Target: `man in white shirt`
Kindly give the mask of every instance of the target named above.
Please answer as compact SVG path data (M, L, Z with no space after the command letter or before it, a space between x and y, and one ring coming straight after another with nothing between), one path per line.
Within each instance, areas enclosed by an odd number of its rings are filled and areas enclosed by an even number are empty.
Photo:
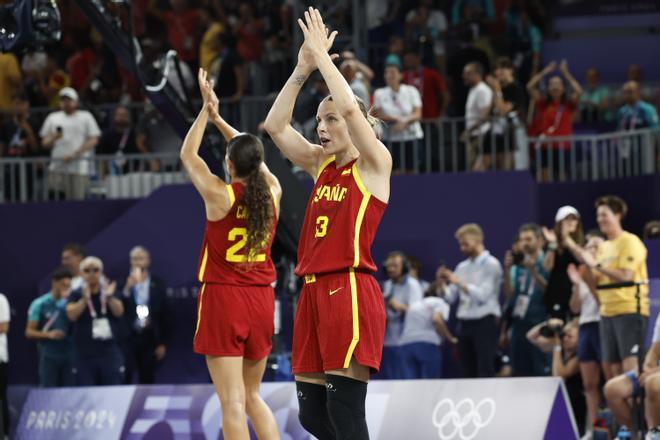
M374 105L378 117L382 119L388 126L383 135L383 140L393 154L393 169L398 170L419 170L422 157L422 141L424 134L420 122L422 114L422 102L420 93L415 87L402 83L403 77L400 64L392 64L385 65L385 75L386 87L377 89L374 94Z
M460 226L455 235L462 253L468 258L459 264L454 272L446 268L440 269L441 279L447 282L439 287L444 290L447 301L453 303L459 299L457 315L459 322L458 344L461 370L464 377L493 377L495 373L494 363L498 332L497 320L501 315L499 296L503 274L502 265L485 249L483 231L479 225L473 223Z
M93 170L93 162L94 150L98 142L101 132L94 118L90 112L78 109L79 101L77 92L72 87L65 87L59 93L61 110L48 115L40 131L43 148L51 149L51 162L49 168L48 184L50 191L61 194L67 199L80 200L84 199L89 185L89 177Z
M490 129L490 115L493 99L493 90L483 81L484 73L484 67L478 62L472 62L465 65L463 72L463 78L464 82L470 89L466 102L465 113L466 127L465 131L462 135L462 139L466 144L468 149L469 167L477 170L481 170L481 157L483 153L483 137Z
M409 275L409 264L405 255L397 250L389 254L385 263L385 267L389 279L384 284L382 289L386 307L387 320L382 359L379 379L403 379L403 372L400 352L401 338L408 308L413 304L422 300L423 294L420 284L416 279Z
M9 362L8 349L7 334L9 330L10 318L10 307L7 299L4 294L0 293L0 398L2 402L2 418L3 422L2 431L4 435L8 438L9 432L9 414L7 398L8 376L8 360Z

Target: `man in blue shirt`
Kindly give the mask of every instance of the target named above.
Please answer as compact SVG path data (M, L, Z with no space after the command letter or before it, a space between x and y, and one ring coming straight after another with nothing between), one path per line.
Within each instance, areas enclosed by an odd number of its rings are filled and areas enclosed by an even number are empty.
M27 339L34 339L38 341L39 360L39 383L41 387L73 386L72 367L72 347L69 335L70 324L65 311L66 302L71 286L72 275L66 267L60 267L53 272L52 276L51 291L37 298L31 303L28 313L28 319L25 333Z
M623 98L625 103L618 111L617 119L620 130L629 130L658 127L660 123L656 109L652 104L641 100L641 96L639 83L635 81L627 81L623 87Z
M539 226L535 224L524 224L519 231L520 246L523 254L523 260L514 265L514 257L511 252L506 253L505 262L504 291L511 304L511 331L510 341L513 376L540 376L549 374L549 357L528 341L526 336L528 331L537 324L547 319L547 314L543 298L544 291L547 286L548 274L543 267L544 253L542 249L542 232Z
M119 346L120 329L119 321L125 311L121 298L115 295L116 282L103 283L103 263L98 257L87 257L81 262L80 266L84 281L83 287L72 292L67 302L66 311L68 317L73 323L73 335L75 346L75 362L77 373L77 384L83 386L106 385L117 385L121 382L123 366L123 358Z

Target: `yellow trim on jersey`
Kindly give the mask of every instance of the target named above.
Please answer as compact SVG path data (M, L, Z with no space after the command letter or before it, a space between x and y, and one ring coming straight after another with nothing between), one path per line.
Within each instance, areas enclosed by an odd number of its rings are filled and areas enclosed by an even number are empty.
M195 338L198 332L201 320L202 307L203 303L203 296L206 284L207 283L203 283L199 294L200 296L198 310L197 325L196 323Z
M198 275L198 278L199 282L203 282L203 276L204 276L208 258L208 244L206 244L205 247L203 256Z
M315 274L309 274L304 276L305 284L310 284L316 282L316 279Z
M230 184L227 184L226 186L229 198L229 202L230 202L229 208L230 208L234 205L235 199L235 194L233 188Z
M352 167L352 173L355 181L363 195L371 195L371 194L366 188L362 180L358 170L357 163L358 162L355 162Z
M362 199L356 219L355 225L354 248L354 257L353 268L358 268L360 261L360 231L371 195L366 189L362 181L357 168L357 162L352 167L355 181L363 195Z
M323 171L329 164L335 160L335 156L333 155L332 155L325 160L320 167L317 173L316 179L317 181Z
M356 277L354 268L349 268L349 277L351 293L352 324L352 339L345 358L343 368L349 368L352 357L355 349L359 340L359 316L358 301L357 294L358 296Z

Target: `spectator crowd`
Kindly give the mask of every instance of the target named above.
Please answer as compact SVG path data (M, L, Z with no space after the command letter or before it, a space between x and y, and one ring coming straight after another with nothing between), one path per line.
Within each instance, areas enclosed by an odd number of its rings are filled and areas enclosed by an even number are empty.
M331 27L347 37L339 42L341 70L357 96L370 104L383 122L381 137L393 152L397 172L436 171L454 163L454 170L528 169L530 160L545 181L562 165L568 167L570 143L546 140L574 134L587 124L623 131L660 126L655 104L657 92L645 80L639 65L628 66L628 81L618 90L600 83L597 66L587 71L583 82L573 76L565 59L541 65L542 38L552 31L552 15L539 0L514 0L501 4L492 0L450 2L423 0L405 4L399 0L367 1L366 15L370 52L350 45L349 36L359 28L349 4L324 5ZM40 179L52 195L78 200L90 194L90 181L128 172L172 170L176 165L152 161L125 160L124 155L178 151L180 140L162 116L146 104L138 83L70 0L61 2L63 40L56 46L0 55L0 158L51 157L48 165L30 163L27 168L30 195ZM195 96L193 73L198 66L210 71L228 118L237 120L243 96L262 96L261 106L269 105L267 96L280 89L295 62L295 10L290 2L267 1L151 0L133 5L133 31L141 45L147 71L160 72L164 63L176 63L163 55L169 48L177 51L179 63L170 67L168 80L182 98ZM308 82L308 93L303 93L299 107L309 109L329 92L320 77ZM293 117L301 131L314 131L313 112L297 110ZM7 168L4 173L5 188L18 187L18 173ZM108 11L118 17L119 26L128 31L127 18L120 6ZM443 126L437 122L446 117L462 118L458 126ZM527 143L527 136L543 139L538 149ZM110 159L94 164L94 155L107 155ZM442 145L457 146L458 152L440 149Z
M650 322L649 295L646 247L640 238L623 228L628 209L624 200L616 196L603 196L595 201L597 229L584 232L580 213L573 206L563 206L556 213L554 227L548 228L530 223L521 226L510 250L499 260L487 250L484 231L475 223L460 226L455 235L460 251L466 258L453 270L441 261L431 284L419 279L419 268L413 269L415 258L398 251L391 252L383 265L387 278L383 286L387 323L382 369L377 378L398 379L453 377L442 372L443 367L457 368L460 378L560 376L564 381L582 439L592 439L603 407L609 407L621 439L634 427L630 398L644 396L649 439L660 439L660 315ZM657 238L657 222L648 222L644 239ZM647 347L644 342L649 324L655 327L652 345Z

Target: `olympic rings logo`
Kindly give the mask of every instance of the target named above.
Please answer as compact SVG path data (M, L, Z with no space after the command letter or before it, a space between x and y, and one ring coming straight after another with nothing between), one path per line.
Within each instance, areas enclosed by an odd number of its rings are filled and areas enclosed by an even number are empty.
M496 411L496 402L491 398L486 398L482 400L477 404L471 399L467 398L460 400L456 406L451 399L445 398L436 405L433 412L432 419L434 425L438 430L438 435L441 440L451 440L457 438L461 440L471 440L475 438L481 429L488 425L494 418Z

